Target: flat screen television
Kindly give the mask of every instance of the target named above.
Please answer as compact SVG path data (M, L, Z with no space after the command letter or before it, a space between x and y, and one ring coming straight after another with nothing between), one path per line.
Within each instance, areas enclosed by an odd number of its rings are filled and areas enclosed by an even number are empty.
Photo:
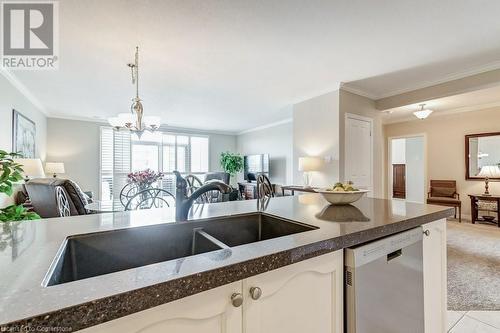
M250 155L244 156L244 179L248 181L255 180L255 176L261 173L263 173L269 176L269 154L259 154L257 155Z

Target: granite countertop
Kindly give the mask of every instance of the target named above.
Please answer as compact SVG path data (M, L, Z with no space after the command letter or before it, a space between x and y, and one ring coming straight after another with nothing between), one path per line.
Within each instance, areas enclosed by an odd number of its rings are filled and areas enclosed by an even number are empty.
M0 330L15 330L24 326L26 330L35 328L59 327L66 331L78 330L124 316L200 292L316 256L379 238L453 215L453 208L410 203L402 201L364 198L350 206L331 207L319 194L305 194L300 196L273 198L259 208L256 200L229 202L198 206L193 208L189 219L199 219L252 213L260 210L267 214L307 224L319 229L221 250L154 264L48 287L41 284L65 238L71 235L175 222L175 209L160 209L79 216L6 224L0 226Z

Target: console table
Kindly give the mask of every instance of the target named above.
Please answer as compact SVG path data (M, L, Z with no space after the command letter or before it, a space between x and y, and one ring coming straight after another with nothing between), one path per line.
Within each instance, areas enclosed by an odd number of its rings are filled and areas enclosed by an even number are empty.
M295 191L300 192L316 193L316 191L315 190L319 188L317 187L308 187L293 185L283 185L282 187L281 185L282 194L285 195L285 192L286 190L291 191L291 194L294 195Z
M471 201L471 218L473 225L477 222L481 222L496 223L500 228L500 221L499 223L500 213L500 195L491 195L487 196L483 194L469 194ZM497 215L497 219L489 221L479 217L479 210L494 211ZM496 210L478 209L478 201L485 201L496 202Z

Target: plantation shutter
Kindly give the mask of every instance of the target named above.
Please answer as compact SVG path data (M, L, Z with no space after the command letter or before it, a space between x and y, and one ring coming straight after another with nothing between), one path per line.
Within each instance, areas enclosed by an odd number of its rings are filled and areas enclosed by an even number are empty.
M114 168L113 137L113 129L108 127L100 127L100 165L100 189L99 200L111 200L113 192L113 172Z
M121 190L125 185L127 181L127 176L131 171L131 134L127 131L115 131L109 127L101 127L101 194L100 196L101 200L112 200L119 201L119 195Z
M131 133L128 131L114 131L114 159L113 188L113 200L119 200L119 196L122 189L127 183L127 176L131 171Z

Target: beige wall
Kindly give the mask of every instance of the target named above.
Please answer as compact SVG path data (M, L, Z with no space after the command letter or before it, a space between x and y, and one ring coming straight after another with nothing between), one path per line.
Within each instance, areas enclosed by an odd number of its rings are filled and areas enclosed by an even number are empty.
M500 108L489 109L441 116L437 115L422 121L417 120L408 122L384 125L384 130L386 151L385 156L387 155L388 138L416 134L425 133L427 140L427 177L426 181L427 185L430 179L443 179L456 180L459 194L462 201L463 211L466 215L470 215L470 203L467 193L482 193L484 189L484 181L465 181L465 144L464 135L486 132L500 132ZM500 182L490 182L490 192L500 195ZM388 169L387 157L385 162L387 173Z
M331 157L332 161L325 165L324 169L320 172L315 172L313 176L313 185L318 186L327 186L339 181L339 91L337 90L293 105L293 161L292 165L297 166L299 157L306 156ZM295 168L293 169L293 180L295 184L303 184L302 173Z
M12 109L15 109L36 123L36 156L44 160L46 155L46 145L47 119L45 115L34 105L19 92L4 76L0 75L0 149L11 152L12 148ZM12 203L12 198L7 198L4 194L0 194L0 208Z
M384 174L383 144L384 140L383 136L382 113L375 108L375 101L370 99L341 89L339 97L339 126L340 140L339 144L340 160L340 179L344 182L345 168L345 117L347 113L354 114L370 118L373 120L373 150L372 154L373 158L373 168L372 172L373 186L373 197L384 198Z

